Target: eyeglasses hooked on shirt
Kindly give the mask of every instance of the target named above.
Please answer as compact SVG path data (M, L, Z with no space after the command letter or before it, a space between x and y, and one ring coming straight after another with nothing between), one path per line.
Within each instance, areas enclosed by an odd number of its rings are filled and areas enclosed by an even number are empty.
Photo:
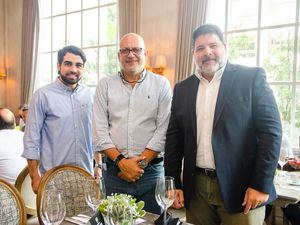
M119 49L120 54L128 56L130 53L131 52L135 55L140 55L143 49L143 48L138 47L135 47L131 48L123 48Z

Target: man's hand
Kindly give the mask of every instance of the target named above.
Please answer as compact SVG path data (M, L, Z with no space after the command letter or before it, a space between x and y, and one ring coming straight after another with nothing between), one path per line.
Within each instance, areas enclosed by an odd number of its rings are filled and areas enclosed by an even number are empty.
M176 209L180 209L180 208L184 207L184 198L183 191L180 189L176 189L175 199L172 205L172 207Z
M94 178L97 178L95 179L102 177L102 169L101 169L97 167L95 167L94 170Z
M247 214L251 208L253 209L259 206L263 203L264 203L268 200L269 196L270 195L263 192L258 191L252 188L248 188L246 191L244 198L244 200L242 204L242 206L245 206L244 210L244 214Z
M139 167L138 163L146 157L142 156L137 156L139 157L135 157L127 159L122 159L118 164L119 169L121 170L118 175L120 178L128 182L134 182L139 179L143 175L144 171L144 170Z
M41 178L40 176L36 176L32 178L32 182L31 183L33 192L36 194L37 194L39 185Z

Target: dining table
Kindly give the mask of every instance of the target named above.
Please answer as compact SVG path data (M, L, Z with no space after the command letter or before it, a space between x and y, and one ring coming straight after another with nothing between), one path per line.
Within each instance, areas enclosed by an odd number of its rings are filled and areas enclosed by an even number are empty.
M277 175L275 177L274 181L277 194L277 199L272 203L273 207L273 209L267 221L267 225L275 225L277 215L275 214L279 211L275 209L279 207L286 207L290 204L295 204L299 202L300 200L300 172L299 170L297 171L290 171L292 172L284 171L277 171ZM283 215L283 224L288 224L287 220ZM279 212L281 211L280 209Z

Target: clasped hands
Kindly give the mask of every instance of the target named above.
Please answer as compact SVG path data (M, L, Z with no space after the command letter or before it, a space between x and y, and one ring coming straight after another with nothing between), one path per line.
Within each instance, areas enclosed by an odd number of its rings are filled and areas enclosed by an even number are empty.
M120 171L118 174L119 177L124 180L128 182L134 182L140 179L144 173L144 171L141 167L140 169L139 162L144 159L145 159L145 156L136 156L138 157L126 158L122 159L118 164Z

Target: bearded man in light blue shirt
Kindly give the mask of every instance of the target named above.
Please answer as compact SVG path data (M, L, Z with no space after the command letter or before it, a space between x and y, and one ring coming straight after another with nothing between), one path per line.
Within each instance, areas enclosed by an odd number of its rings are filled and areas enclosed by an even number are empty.
M145 210L154 213L160 213L160 208L155 200L155 187L157 179L163 176L163 157L165 141L165 137L170 115L171 97L171 89L168 80L164 77L153 73L145 69L145 65L147 53L143 39L138 35L134 33L124 35L120 42L120 48L118 55L121 70L118 74L101 79L96 90L94 101L93 120L93 135L95 150L105 154L106 158L107 171L103 171L106 186L107 194L116 193L125 193L133 195L136 199L145 201Z
M33 192L37 192L38 186L42 175L53 167L68 164L79 166L91 173L92 173L93 158L92 139L92 104L93 98L90 89L78 83L81 80L86 57L82 50L75 46L66 46L58 52L58 60L57 67L59 76L54 82L36 91L30 103L25 132L24 137L24 151L22 156L27 158L29 171L32 183ZM101 171L95 169L95 175ZM100 161L100 156L94 158Z

